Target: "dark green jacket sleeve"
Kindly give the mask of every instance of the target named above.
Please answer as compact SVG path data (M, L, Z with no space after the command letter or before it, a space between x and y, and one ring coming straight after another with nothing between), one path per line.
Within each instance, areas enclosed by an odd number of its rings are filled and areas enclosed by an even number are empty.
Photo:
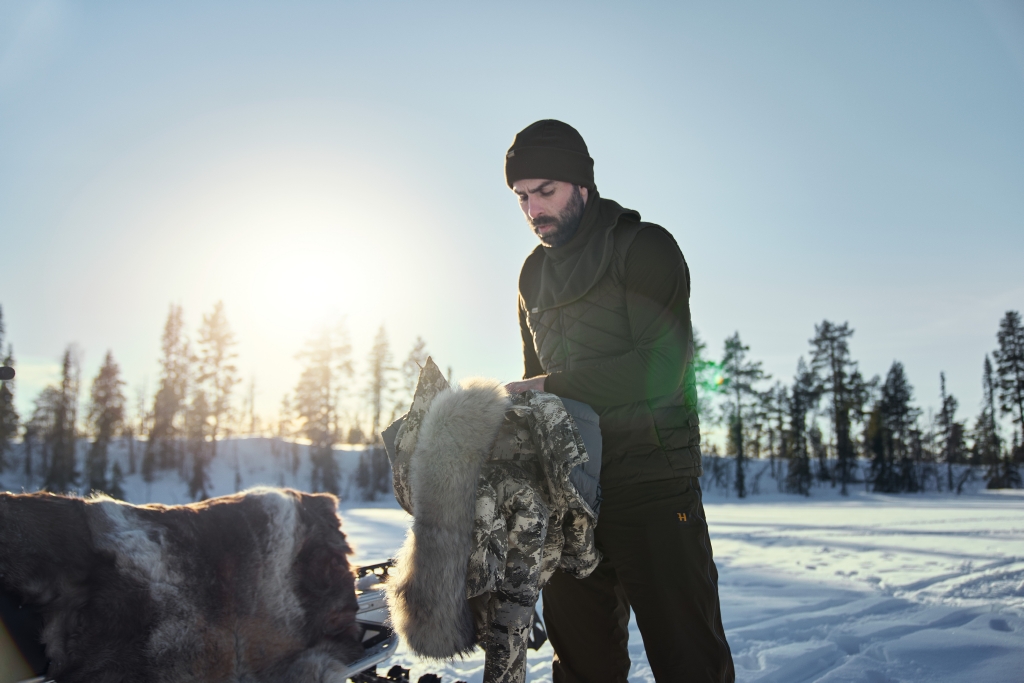
M669 394L681 385L689 353L691 326L689 303L689 271L683 256L671 234L659 226L649 226L637 234L626 255L625 276L627 311L634 349L626 354L584 367L549 374L545 382L545 391L601 407L627 404ZM525 327L522 306L520 312L521 326ZM527 373L531 369L527 360Z

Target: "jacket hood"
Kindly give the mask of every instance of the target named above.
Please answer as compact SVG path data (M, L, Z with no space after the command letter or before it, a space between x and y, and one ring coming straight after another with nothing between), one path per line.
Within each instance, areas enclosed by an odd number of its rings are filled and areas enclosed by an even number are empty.
M472 551L477 485L482 462L489 454L510 401L504 389L497 381L469 380L460 387L440 389L424 409L422 423L411 432L408 425L397 438L403 446L414 446L408 466L410 502L414 518L413 526L396 558L395 575L385 584L394 627L413 651L422 656L445 659L471 651L476 643L475 619L466 594L467 568ZM444 381L431 362L424 372L432 370Z

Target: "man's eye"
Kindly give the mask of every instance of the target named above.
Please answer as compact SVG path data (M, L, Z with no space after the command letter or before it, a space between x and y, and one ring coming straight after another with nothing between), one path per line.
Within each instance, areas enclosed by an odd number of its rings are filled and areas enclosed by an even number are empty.
M545 197L549 197L553 195L554 194L554 190L548 189L550 190L543 190L540 192L541 196Z

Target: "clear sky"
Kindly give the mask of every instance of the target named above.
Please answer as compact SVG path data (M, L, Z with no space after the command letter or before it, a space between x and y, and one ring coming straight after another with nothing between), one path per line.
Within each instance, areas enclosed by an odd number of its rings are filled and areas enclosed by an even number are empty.
M18 403L24 415L70 341L79 344L88 380L110 348L133 388L144 380L155 390L160 332L171 302L182 303L190 328L220 299L236 332L243 377L256 376L258 410L269 417L300 373L294 355L320 325L344 317L361 361L379 324L385 324L399 359L421 333L439 364L457 372L513 379L522 371L515 311L517 271L535 242L502 178L503 155L517 130L540 118L559 118L577 127L591 148L599 191L672 231L692 268L692 320L714 354L736 329L773 375L789 382L817 321L848 321L856 330L851 349L866 375L883 374L895 358L904 362L920 404L936 406L940 370L966 415L978 412L982 363L1006 309L1024 310L1024 2L523 3L439 2L0 2L0 302L19 363Z

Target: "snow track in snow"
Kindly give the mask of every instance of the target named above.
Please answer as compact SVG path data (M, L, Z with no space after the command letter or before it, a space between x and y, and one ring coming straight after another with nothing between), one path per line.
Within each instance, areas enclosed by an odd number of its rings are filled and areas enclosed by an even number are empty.
M707 502L708 514L719 567L723 616L740 681L799 683L803 681L1020 681L1024 658L1024 496L985 493L960 497L937 495L882 496L856 492L846 499L820 492L825 500L772 497L771 501Z
M740 681L752 683L888 683L917 681L994 683L1021 680L1024 669L1024 495L986 492L958 497L939 495L880 496L861 492L844 499L823 488L810 499L787 496L756 496L740 502L709 494L705 500L719 570L723 617ZM376 553L400 542L410 520L401 510L363 507L355 503L342 511L345 529L360 547L356 562L371 548ZM412 669L414 678L430 671L440 674L447 683L463 680L473 683L482 680L483 653L452 663L419 660L401 646L394 661ZM631 681L654 681L635 622L630 624ZM550 681L550 645L529 654L529 681Z

